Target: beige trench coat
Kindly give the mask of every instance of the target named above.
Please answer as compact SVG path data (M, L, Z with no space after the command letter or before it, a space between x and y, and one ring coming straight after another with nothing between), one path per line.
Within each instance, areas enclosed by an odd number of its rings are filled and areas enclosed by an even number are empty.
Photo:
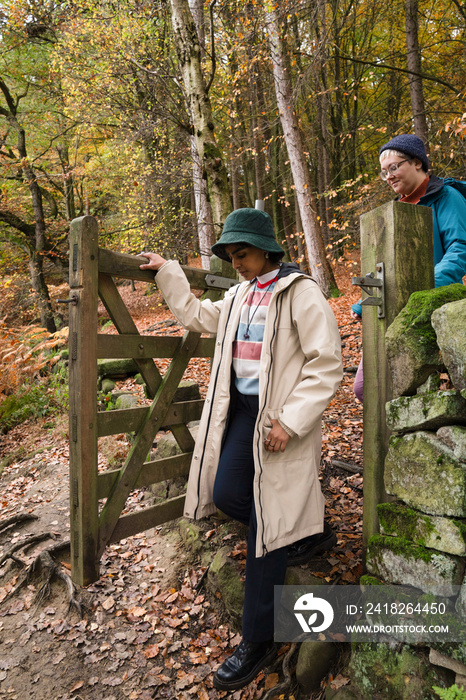
M321 454L321 417L342 379L341 343L336 320L317 284L297 270L280 278L275 285L267 314L261 358L259 382L259 408L253 448L255 466L254 499L257 517L256 557L323 530L324 501L318 477ZM217 510L212 500L213 488L230 402L232 350L241 310L250 287L250 282L244 282L230 289L222 301L199 300L191 293L188 281L177 261L168 261L157 271L156 282L171 310L183 326L189 330L217 334L216 349L212 365L211 378L201 419L190 471L185 509L185 516L196 519L208 516ZM272 427L270 419L278 418L296 434L288 442L285 452L271 453L264 449L264 441Z

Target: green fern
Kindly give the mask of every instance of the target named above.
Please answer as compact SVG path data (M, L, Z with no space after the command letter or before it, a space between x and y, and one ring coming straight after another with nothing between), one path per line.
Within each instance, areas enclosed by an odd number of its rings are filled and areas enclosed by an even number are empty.
M433 687L433 689L438 695L442 700L466 700L466 692L455 684L449 688L444 689L436 686Z

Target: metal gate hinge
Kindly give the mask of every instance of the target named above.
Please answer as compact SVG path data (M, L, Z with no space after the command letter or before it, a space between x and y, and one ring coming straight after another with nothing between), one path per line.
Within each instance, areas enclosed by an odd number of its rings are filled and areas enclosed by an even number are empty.
M368 273L363 277L353 277L352 282L353 286L358 286L370 296L360 302L362 306L376 306L378 318L385 318L385 285L384 262L376 263L376 273ZM373 288L380 290L379 291L379 296L374 296Z

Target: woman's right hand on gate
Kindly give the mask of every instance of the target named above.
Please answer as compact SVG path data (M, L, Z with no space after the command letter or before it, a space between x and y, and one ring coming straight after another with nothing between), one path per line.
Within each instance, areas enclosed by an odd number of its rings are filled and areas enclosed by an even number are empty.
M148 263L144 263L139 266L142 270L146 269L151 270L157 270L167 261L157 253L145 252L141 253L139 257L143 257L148 259L149 261Z

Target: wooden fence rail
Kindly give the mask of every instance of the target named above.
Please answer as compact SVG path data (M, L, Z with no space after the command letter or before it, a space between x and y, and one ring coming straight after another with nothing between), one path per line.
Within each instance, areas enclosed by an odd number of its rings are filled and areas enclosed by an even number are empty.
M130 491L168 479L188 475L194 441L186 424L200 418L203 401L177 402L174 395L191 357L213 357L214 338L201 338L199 333L187 332L183 337L141 336L118 291L114 277L154 283L153 272L139 270L140 258L98 248L98 222L92 217L86 216L72 221L70 236L70 302L69 339L70 377L69 381L70 407L70 509L72 578L78 585L87 585L99 577L99 562L106 545L180 516L183 509L184 495L138 511L122 515ZM102 413L97 411L97 359L133 359L146 384L151 405ZM217 269L208 271L187 267L183 267L192 288L204 290L211 298L217 299L234 283L232 267L216 259ZM98 473L98 438L123 432L134 432L134 440L126 460L119 469ZM157 433L160 429L170 429L183 452L175 457L146 461ZM97 309L100 298L119 334L114 336L99 334ZM153 358L172 358L168 369L162 378Z

